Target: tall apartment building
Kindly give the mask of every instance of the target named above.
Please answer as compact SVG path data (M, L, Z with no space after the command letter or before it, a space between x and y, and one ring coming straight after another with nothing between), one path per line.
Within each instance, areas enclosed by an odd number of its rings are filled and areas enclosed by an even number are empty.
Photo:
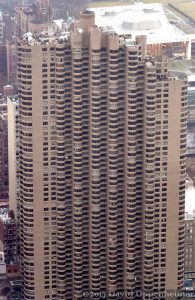
M138 36L134 39L129 35L119 36L109 28L98 28L95 24L95 17L93 12L86 11L80 14L80 21L73 25L70 33L60 33L53 35L26 36L18 42L19 123L20 154L19 159L19 207L21 250L21 264L23 280L23 296L24 300L35 299L75 300L89 297L88 290L92 299L103 299L107 290L107 299L141 299L141 291L156 292L167 290L181 290L183 281L184 269L184 216L185 182L186 120L186 105L187 83L186 78L171 77L167 71L167 63L163 60L146 57L146 41L144 36ZM160 299L154 295L145 296L145 299Z

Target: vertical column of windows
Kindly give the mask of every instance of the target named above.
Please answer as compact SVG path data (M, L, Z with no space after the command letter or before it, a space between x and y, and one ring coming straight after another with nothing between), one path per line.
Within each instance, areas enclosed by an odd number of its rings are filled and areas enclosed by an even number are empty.
M141 249L141 241L138 239L141 237L140 218L141 207L140 194L137 188L141 188L140 173L139 169L141 165L140 157L141 157L140 149L141 149L140 141L142 141L141 133L142 131L142 126L139 115L142 111L142 104L138 83L141 87L144 81L139 79L138 48L135 44L131 47L126 47L126 88L126 105L125 109L126 113L125 122L126 120L125 129L126 154L125 169L126 175L125 186L126 197L125 202L125 215L126 221L125 232L125 242L126 246L125 261L126 268L125 281L125 289L130 292L131 291L135 292L136 288L140 289L141 271L140 259Z
M145 152L144 163L145 167L144 172L144 199L145 205L144 214L143 241L144 245L143 262L143 289L151 292L153 289L153 284L154 276L153 278L154 258L154 214L155 192L154 188L155 184L155 141L156 137L155 128L156 114L155 116L156 105L156 71L154 63L151 61L147 61L145 64L145 112L144 116L145 124L144 128Z
M121 98L123 97L119 89L119 81L123 75L123 81L124 79L124 71L119 73L119 61L121 58L118 52L122 53L122 49L113 49L110 44L108 50L109 51L108 58L108 212L107 219L108 217L107 240L108 244L107 248L108 266L107 270L108 274L108 290L114 292L123 291L123 255L121 255L123 242L123 217L122 219L124 201L123 194L120 193L121 189L121 179L123 179L123 171L120 159L120 155L124 152L121 135L122 133L123 119L119 117L120 113L119 102L122 108ZM114 293L112 297L110 294L110 299L115 299Z
M184 222L185 214L184 216L185 208L185 189L186 167L186 159L185 155L186 151L186 147L187 125L186 127L187 121L187 82L183 81L181 85L181 116L180 137L180 172L179 193L179 231L178 252L178 290L181 290L182 288L184 269L184 263L185 257L184 259L185 233L185 226Z
M99 159L101 166L99 177L99 184L101 193L99 222L100 226L100 243L101 247L100 258L100 264L101 288L100 292L107 290L107 271L106 267L107 261L107 232L106 234L107 226L107 206L104 204L107 203L107 187L108 189L107 180L107 157L108 153L107 142L108 128L107 123L108 115L107 117L108 104L107 97L108 85L107 76L108 62L107 60L108 52L107 48L103 47L102 46L100 54L100 71L99 76L101 76L101 80L100 97L99 101L100 103L99 110L100 108L100 137L101 135L100 143L100 147L98 150L97 145L93 145L97 147L94 150L94 154L100 154Z
M67 46L65 50L65 109L65 166L65 177L66 193L65 197L66 205L64 213L66 219L65 238L66 244L65 242L66 250L65 248L66 254L66 299L72 299L72 284L73 280L72 267L73 260L72 259L72 249L73 245L72 236L72 203L70 200L72 197L72 190L71 181L72 175L71 171L72 157L72 124L71 126L72 119L71 102L72 98L71 97L72 93L71 74L72 69L71 62L71 53L70 46Z
M57 291L57 299L71 299L72 289L71 291L72 279L72 239L70 227L72 220L72 207L70 202L71 196L70 178L71 162L70 148L71 146L71 129L70 110L71 102L70 97L71 93L70 74L71 57L70 54L69 46L61 45L63 46L58 45L55 49L56 62L55 65L56 72L55 81L56 92L55 111L55 115L56 115L54 131L55 135L55 140L51 139L51 147L55 150L56 156L56 201L57 206L56 215L56 224L57 228L56 237L56 282L52 282L56 285ZM55 167L54 160L52 165Z
M106 208L105 204L106 200L106 175L107 171L106 164L106 158L107 154L106 149L107 127L106 128L107 110L107 105L106 101L107 97L107 77L106 73L107 57L107 53L105 49L92 49L90 54L91 64L91 99L90 112L91 118L90 147L91 151L90 156L90 171L91 175L90 184L90 197L91 201L90 220L90 240L92 245L91 250L90 275L91 273L90 286L90 290L94 292L105 292L106 288L106 212Z
M54 54L53 47L43 47L42 50L42 116L43 124L42 122L43 136L43 193L44 209L43 207L44 229L43 227L44 235L43 249L44 253L44 287L45 299L55 299L56 295L56 279L54 276L53 267L56 267L56 240L54 246L53 241L53 233L56 228L56 212L52 206L56 204L56 183L52 179L55 173L55 179L56 177L56 171L54 163L55 161L53 154L52 148L52 144L54 141L54 136L53 131L55 127L55 108L54 104L55 92L55 81L53 80L55 69L55 64L53 61Z
M135 290L139 290L140 286L141 286L142 274L142 230L143 200L142 196L143 182L143 150L144 146L143 131L144 125L143 127L144 120L143 116L144 106L144 83L143 79L144 69L143 63L141 63L141 47L138 43L136 51L131 52L131 65L137 64L137 74L135 83L136 85L136 99L134 98L129 102L129 112L131 108L132 115L128 121L128 125L132 128L132 132L135 131L135 141L131 140L136 148L136 153L135 160L129 161L129 167L135 170L136 184L136 222L135 226L136 230L135 245ZM132 97L135 97L135 94L132 88ZM134 188L131 184L131 188Z
M88 59L88 50L83 48L78 48L76 49L72 49L73 53L72 61L73 67L73 76L72 80L73 84L73 98L72 111L73 155L72 172L73 170L73 205L74 209L73 214L73 242L74 260L73 267L74 279L73 283L75 299L82 297L82 290L88 290L88 238L87 240L88 232L88 192L87 194L88 186L88 131L88 103L89 99L88 80L88 72L89 68ZM82 258L82 264L81 261L81 256Z
M164 274L165 276L166 256L166 232L167 210L167 166L168 144L168 97L168 90L167 85L161 80L157 80L162 76L164 79L164 70L159 70L157 64L156 77L157 75L156 94L156 143L155 182L155 208L154 213L155 213L154 248L154 278L154 291L165 291L165 281Z

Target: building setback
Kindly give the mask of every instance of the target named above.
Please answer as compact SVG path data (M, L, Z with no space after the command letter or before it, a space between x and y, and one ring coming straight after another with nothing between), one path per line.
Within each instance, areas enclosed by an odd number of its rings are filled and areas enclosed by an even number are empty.
M125 292L123 299L135 299L135 291L157 292L167 290L178 290L182 288L184 269L184 213L185 189L186 114L187 78L170 77L167 71L167 63L163 60L146 57L146 41L144 36L138 36L134 39L129 35L120 36L111 30L95 27L95 17L93 12L86 11L80 14L80 21L73 24L70 33L63 33L34 36L28 34L18 42L18 62L20 149L19 162L19 216L20 220L21 260L24 299L44 299L69 300L83 299L85 291L90 291L92 299L101 299L107 290L107 299L117 299L117 292ZM160 299L150 295L147 299Z

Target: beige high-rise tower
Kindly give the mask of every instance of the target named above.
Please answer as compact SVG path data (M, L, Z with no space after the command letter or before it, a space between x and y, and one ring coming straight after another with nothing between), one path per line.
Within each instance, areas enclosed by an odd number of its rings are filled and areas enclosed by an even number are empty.
M18 42L19 121L20 131L20 205L21 257L24 286L24 300L53 299L60 300L101 299L142 299L141 292L155 293L171 290L180 290L182 286L184 266L184 208L185 186L186 110L186 100L187 82L186 78L175 78L168 75L166 61L147 57L145 52L146 46L145 37L139 36L134 40L130 35L120 36L108 28L100 29L94 25L94 13L87 11L82 13L80 21L72 26L71 33L62 33L51 36L28 36ZM158 294L144 296L144 299L159 299Z

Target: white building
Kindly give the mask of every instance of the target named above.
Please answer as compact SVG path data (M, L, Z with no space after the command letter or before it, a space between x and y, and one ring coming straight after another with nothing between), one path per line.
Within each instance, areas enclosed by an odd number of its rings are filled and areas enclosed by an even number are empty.
M162 5L155 3L151 4L137 3L139 4L124 6L110 7L90 8L95 11L96 19L96 25L102 27L109 27L119 34L131 34L132 36L143 35L147 35L147 45L148 53L151 53L155 55L165 54L171 57L175 58L179 57L191 59L191 41L195 36L195 35L191 34L187 34L182 31L178 28L170 23L166 16Z

